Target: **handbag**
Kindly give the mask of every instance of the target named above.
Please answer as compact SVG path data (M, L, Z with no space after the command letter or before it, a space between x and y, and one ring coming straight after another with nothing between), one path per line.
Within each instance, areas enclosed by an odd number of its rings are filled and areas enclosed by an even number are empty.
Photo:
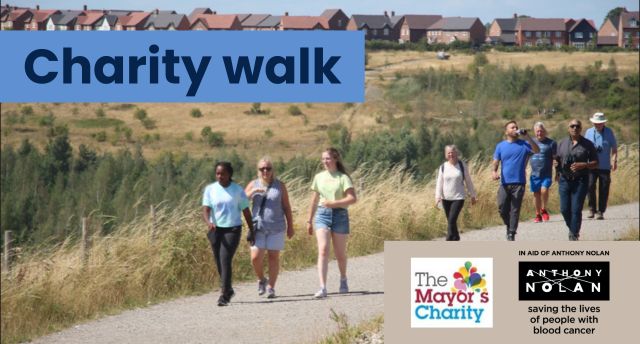
M256 231L261 229L262 225L262 218L267 197L269 191L271 187L271 183L266 190L259 209L258 214L252 221L253 225L253 229L250 229L247 235L247 241L251 242L252 244L255 243L255 233Z

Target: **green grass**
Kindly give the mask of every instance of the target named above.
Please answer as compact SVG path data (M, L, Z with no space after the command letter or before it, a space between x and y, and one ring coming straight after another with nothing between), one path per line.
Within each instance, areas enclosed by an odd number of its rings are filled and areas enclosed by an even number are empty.
M80 128L103 128L114 127L125 124L122 120L112 118L102 117L96 118L90 118L86 119L76 120L72 122L75 127Z
M338 329L334 334L319 341L319 344L346 344L364 342L362 343L377 342L372 340L373 337L379 338L380 342L384 342L383 332L384 318L382 315L363 323L355 325L349 324L347 317L343 314L338 314L331 308L331 319L336 322Z

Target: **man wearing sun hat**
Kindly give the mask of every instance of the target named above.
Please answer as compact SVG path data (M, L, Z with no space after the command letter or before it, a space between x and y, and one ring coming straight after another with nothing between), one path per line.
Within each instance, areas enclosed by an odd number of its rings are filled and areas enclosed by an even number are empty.
M586 131L584 136L593 143L598 154L598 164L597 168L590 171L589 181L588 204L590 211L588 218L604 219L603 215L606 209L608 198L610 182L611 182L610 173L617 169L617 142L613 130L605 126L607 119L603 113L597 111L590 119L594 126ZM596 201L596 184L599 179L597 202Z

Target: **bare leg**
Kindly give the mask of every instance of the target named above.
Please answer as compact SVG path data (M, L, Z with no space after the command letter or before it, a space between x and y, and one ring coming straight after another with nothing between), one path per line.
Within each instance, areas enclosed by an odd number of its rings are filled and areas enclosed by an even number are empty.
M269 250L268 253L269 276L269 286L275 290L275 286L279 271L279 255L280 251L275 251Z
M545 204L542 201L541 196L541 192L539 191L533 193L534 197L534 199L536 214L540 214L541 212L541 208L546 208L541 204ZM543 189L541 190L545 190L547 189ZM548 200L548 196L547 194L547 198Z
M340 273L341 279L345 279L347 276L347 244L348 234L340 234L332 232L332 238L333 242L334 254L337 260Z
M547 188L543 187L541 189L542 207L543 209L547 209L547 207L549 196L549 192Z
M328 269L328 264L330 252L330 244L331 238L329 230L324 228L316 229L316 235L318 247L318 262L317 262L320 285L322 288L326 288L327 273Z
M265 250L254 247L252 247L251 250L251 262L258 280L261 281L264 277L263 265L263 261Z

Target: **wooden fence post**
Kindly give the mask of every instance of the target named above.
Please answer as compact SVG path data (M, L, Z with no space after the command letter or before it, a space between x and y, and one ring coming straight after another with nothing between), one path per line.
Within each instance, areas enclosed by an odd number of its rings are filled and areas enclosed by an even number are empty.
M151 242L155 241L157 235L156 216L156 211L154 205L150 205L150 216L151 236Z
M2 265L3 263L3 269L6 273L10 272L12 256L13 254L12 245L12 231L8 230L7 230L5 231L4 232L4 251Z
M82 217L82 237L81 248L82 254L83 264L86 264L87 261L89 256L89 237L88 232L87 219L86 217Z

